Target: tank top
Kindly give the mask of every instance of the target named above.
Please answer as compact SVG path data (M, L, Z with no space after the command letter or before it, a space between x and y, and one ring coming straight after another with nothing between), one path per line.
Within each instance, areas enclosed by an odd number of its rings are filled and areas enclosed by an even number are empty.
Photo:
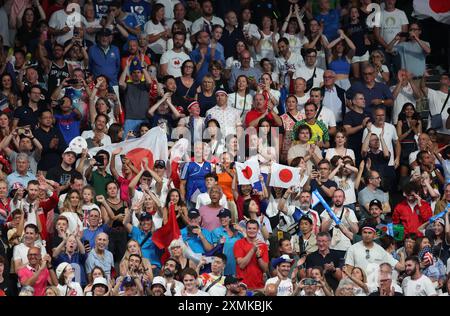
M412 132L408 134L404 139L399 142L402 143L410 143L415 144L416 142L414 136L415 134ZM409 129L408 121L404 120L402 122L402 134L406 133Z
M48 91L49 95L51 95L57 87L61 85L62 81L66 78L70 77L68 64L65 60L64 62L64 66L60 67L56 64L52 62L48 76Z
M350 64L345 57L341 57L332 61L329 65L329 69L334 71L337 74L342 74L349 75L350 71Z
M106 200L107 204L109 205L115 216L119 215L120 214L125 214L125 209L127 206L126 202L122 201L116 204L114 204L108 200ZM113 220L112 226L113 228L117 228L124 227L122 221L116 220L114 222Z

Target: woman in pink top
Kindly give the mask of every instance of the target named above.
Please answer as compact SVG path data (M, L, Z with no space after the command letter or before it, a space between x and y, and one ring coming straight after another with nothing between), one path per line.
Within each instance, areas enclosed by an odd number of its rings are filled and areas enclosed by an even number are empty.
M131 161L125 157L121 155L122 163L122 171L123 177L119 175L115 167L116 156L122 152L122 147L118 147L110 153L112 154L110 162L110 169L112 176L116 179L119 184L120 190L120 199L129 203L128 187L130 183L133 178L139 171L135 167Z

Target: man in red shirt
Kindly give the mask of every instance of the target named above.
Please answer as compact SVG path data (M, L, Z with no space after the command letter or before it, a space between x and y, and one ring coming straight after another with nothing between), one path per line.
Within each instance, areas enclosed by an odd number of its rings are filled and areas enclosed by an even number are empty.
M266 105L265 97L261 94L256 94L254 98L254 103L255 105L253 109L248 112L245 118L245 126L247 127L251 126L256 128L260 120L265 117L270 123L272 127L282 126L282 121L279 115L273 112L273 105L270 103Z
M268 248L266 244L260 240L257 240L257 234L259 230L259 223L255 220L249 220L246 224L246 233L247 237L239 240L235 244L233 249L236 260L236 272L237 278L241 278L248 288L253 290L258 289L263 289L265 284L264 285L263 275L268 269L269 256L268 255Z
M404 235L411 233L416 233L419 237L424 235L418 231L418 227L424 223L429 220L432 215L432 211L430 205L426 202L420 198L418 194L419 190L418 186L413 183L408 183L404 189L404 195L406 199L395 206L392 219L394 224L403 224L404 228Z

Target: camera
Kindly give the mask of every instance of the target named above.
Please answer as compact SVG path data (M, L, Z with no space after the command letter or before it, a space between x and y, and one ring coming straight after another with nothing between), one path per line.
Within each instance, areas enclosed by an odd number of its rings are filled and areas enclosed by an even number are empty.
M193 230L199 227L196 226L188 225L187 228L188 235L189 237L193 237L197 236L197 235L193 233Z
M313 285L317 285L318 282L315 280L311 278L306 278L308 279L304 279L304 282L303 280L304 285L309 285L309 286Z
M101 156L96 155L95 157L94 155L94 158L96 162L94 166L103 166L104 164L104 158L105 157Z

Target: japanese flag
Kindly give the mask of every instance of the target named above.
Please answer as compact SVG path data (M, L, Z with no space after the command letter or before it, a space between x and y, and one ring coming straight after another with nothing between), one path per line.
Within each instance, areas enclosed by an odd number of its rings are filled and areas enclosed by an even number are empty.
M414 11L418 18L424 18L431 17L437 21L443 23L450 24L450 1L446 0L414 0L413 5Z
M252 158L242 163L236 162L236 167L238 179L238 184L240 185L253 184L259 181L260 170L259 165L257 158Z
M271 167L270 186L275 187L288 188L299 184L300 180L300 169L279 164L274 162Z

